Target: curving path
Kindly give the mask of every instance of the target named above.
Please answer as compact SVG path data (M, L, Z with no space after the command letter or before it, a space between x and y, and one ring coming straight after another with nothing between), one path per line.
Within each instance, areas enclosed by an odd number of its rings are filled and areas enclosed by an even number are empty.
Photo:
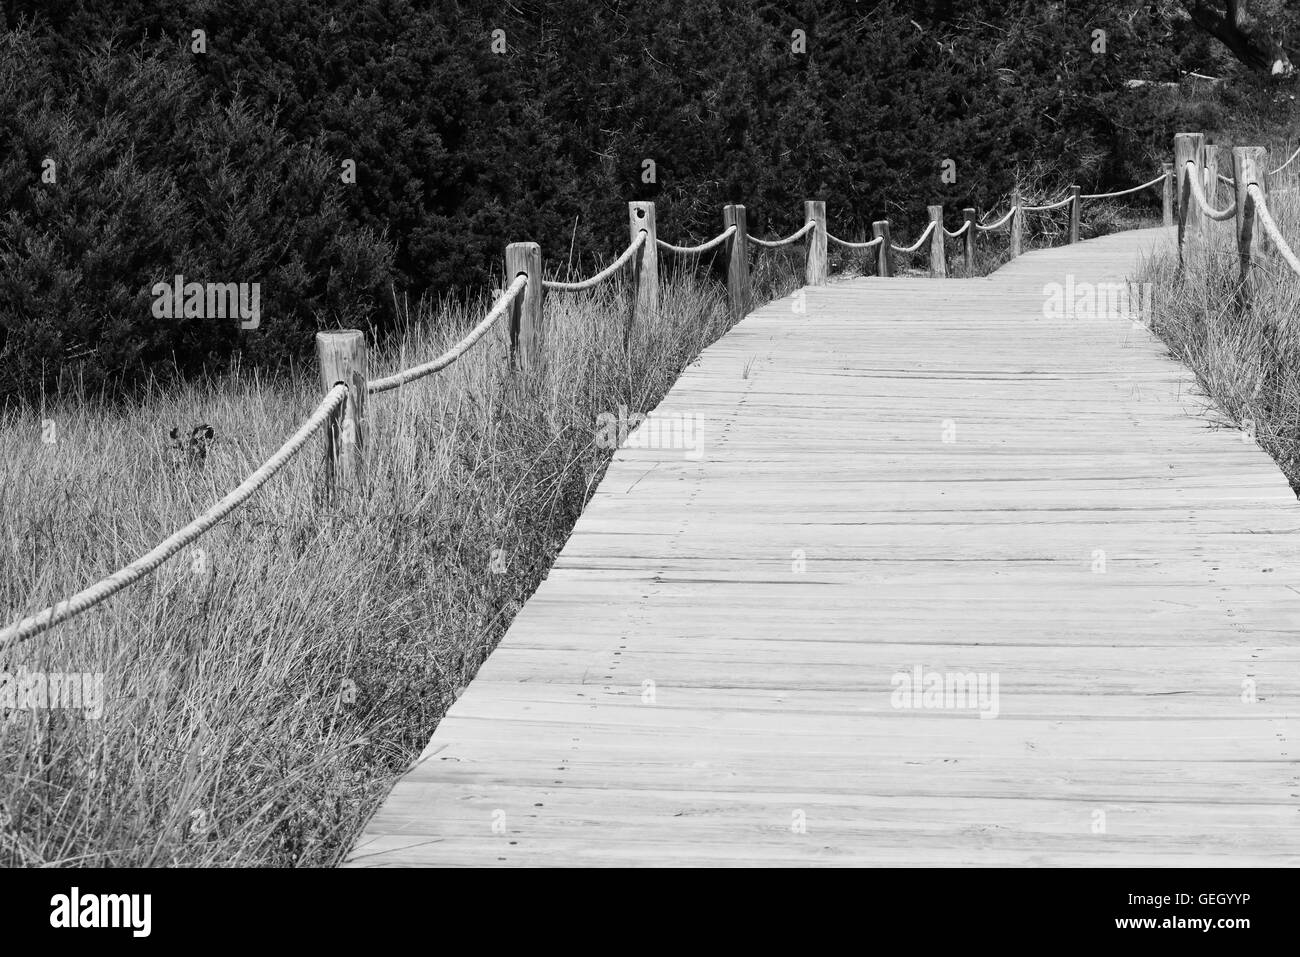
M1156 228L1028 254L986 279L862 279L818 286L755 311L686 371L658 411L702 427L702 455L671 449L622 448L551 572L350 852L351 866L792 864L921 865L1300 864L1300 577L1300 509L1271 459L1210 409L1191 376L1143 327L1125 319L1044 319L1048 285L1123 281L1143 254L1172 235Z

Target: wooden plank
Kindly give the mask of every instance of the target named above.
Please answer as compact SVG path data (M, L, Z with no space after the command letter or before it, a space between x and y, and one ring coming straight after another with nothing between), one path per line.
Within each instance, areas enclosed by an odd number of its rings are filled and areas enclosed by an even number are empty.
M1126 318L1049 319L1043 309L1051 284L1123 282L1142 256L1173 243L1174 229L1136 231L1021 255L990 277L957 281L876 277L804 287L806 314L781 301L753 312L690 367L630 444L619 450L549 574L353 847L350 866L1076 865L1300 865L1295 738L1300 732L1300 590L1290 580L1300 534L1294 494L1268 456L1221 415L1149 331ZM951 699L897 695L902 680L953 684Z

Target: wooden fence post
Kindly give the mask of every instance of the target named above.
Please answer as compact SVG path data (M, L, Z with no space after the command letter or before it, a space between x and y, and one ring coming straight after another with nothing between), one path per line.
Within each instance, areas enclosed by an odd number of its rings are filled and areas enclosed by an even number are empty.
M1166 162L1161 165L1165 177L1162 188L1163 218L1164 227L1171 227L1173 223L1173 192L1174 172L1172 163Z
M975 247L977 211L973 208L963 208L963 214L964 220L967 226L964 237L965 263L965 273L967 277L972 276L975 268Z
M364 334L356 330L317 332L316 345L321 386L326 393L340 383L347 386L348 392L344 402L331 413L326 429L325 479L326 494L331 495L336 491L360 490L364 483L364 455L366 444L367 350Z
M724 209L724 227L736 226L736 231L727 242L728 252L728 283L730 314L733 322L741 320L747 314L750 304L750 281L748 259L748 241L746 212L744 205L726 205Z
M877 248L877 275L881 277L892 277L894 273L894 257L890 229L888 220L873 221L873 237L882 239Z
M1010 253L1012 258L1022 255L1023 233L1023 217L1021 191L1017 188L1010 194L1013 211L1010 226Z
M1199 133L1180 133L1175 136L1175 168L1177 185L1180 262L1185 244L1198 242L1202 229L1202 215L1191 195L1191 188L1188 178L1187 164L1192 162L1194 175L1201 176L1204 135Z
M1233 169L1235 183L1237 242L1240 260L1240 281L1245 282L1248 277L1253 258L1261 249L1255 225L1256 216L1254 199L1249 196L1249 185L1254 184L1264 189L1266 150L1261 147L1237 147L1232 150Z
M527 285L512 303L510 325L511 353L516 367L528 370L540 370L543 362L545 341L543 321L543 278L540 248L537 243L525 242L508 244L505 253L505 282L509 284L522 273L528 277Z
M1215 206L1218 195L1218 173L1219 147L1206 143L1203 161L1205 167L1201 176L1201 182L1205 183L1205 202Z
M929 220L935 224L930 241L930 276L937 278L946 278L948 274L946 262L945 234L943 227L943 205L938 205L928 205Z
M809 221L814 222L814 227L807 235L806 285L819 285L826 284L828 271L826 213L826 205L824 201L805 201L805 223Z
M1070 188L1071 197L1070 208L1069 244L1079 243L1079 238L1081 214L1081 187L1073 184Z
M640 343L653 324L658 313L660 301L657 248L657 232L654 202L629 202L629 241L634 242L642 231L646 232L645 243L633 262L633 280L636 292L625 333L625 346L634 341Z

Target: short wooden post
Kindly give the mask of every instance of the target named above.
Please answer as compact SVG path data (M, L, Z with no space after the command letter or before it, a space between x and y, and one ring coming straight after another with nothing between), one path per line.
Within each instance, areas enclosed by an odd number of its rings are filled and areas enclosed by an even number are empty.
M877 275L881 277L892 277L894 273L894 257L890 229L888 220L873 221L873 237L882 240L877 247Z
M510 327L511 352L515 366L527 370L539 370L543 365L545 340L543 321L543 278L540 248L536 242L507 244L505 255L505 283L512 283L520 274L527 277L527 284L512 303Z
M1023 237L1023 216L1021 191L1017 188L1012 191L1011 198L1013 209L1010 225L1010 254L1012 258L1022 255Z
M1165 177L1162 188L1163 218L1163 225L1170 228L1173 224L1173 201L1174 175L1173 164L1167 162L1162 164L1162 170Z
M1266 151L1263 147L1236 147L1232 151L1235 196L1237 209L1236 218L1237 239L1240 262L1240 278L1243 283L1248 277L1253 259L1261 250L1258 233L1255 227L1256 213L1254 199L1250 196L1248 187L1253 184L1264 190Z
M807 235L806 285L819 285L826 284L828 271L826 209L825 201L805 201L805 223L810 221L814 223L814 227Z
M930 241L930 276L937 278L946 278L948 274L946 260L945 235L943 225L943 205L930 205L928 207L929 219L934 225Z
M1180 262L1184 246L1198 241L1202 231L1202 215L1191 195L1188 164L1192 164L1192 174L1200 176L1204 137L1201 133L1180 133L1175 136L1175 168L1177 188Z
M738 321L747 314L750 304L750 281L748 259L748 241L746 212L744 205L726 205L724 209L724 227L736 226L736 231L728 241L728 285L730 313L733 322Z
M966 226L964 238L965 262L965 270L968 277L973 275L975 266L975 248L977 211L973 208L964 208L963 215Z
M1073 244L1079 242L1080 234L1081 206L1081 187L1073 184L1070 188L1071 199L1070 208L1069 243Z
M629 202L629 241L634 243L642 231L646 233L645 241L639 253L633 260L633 280L636 292L625 333L625 345L634 342L640 343L653 324L658 313L660 300L657 248L657 232L654 202Z
M316 346L321 387L326 393L340 383L349 389L344 402L334 410L329 419L326 430L325 483L327 496L339 491L361 490L364 482L364 455L366 444L367 349L364 334L357 330L340 330L316 333Z

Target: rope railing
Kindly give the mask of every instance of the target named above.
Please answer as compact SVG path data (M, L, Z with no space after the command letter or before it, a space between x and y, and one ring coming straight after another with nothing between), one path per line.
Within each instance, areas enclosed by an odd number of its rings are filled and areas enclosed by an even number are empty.
M386 392L439 371L455 362L497 322L524 290L528 281L527 276L519 274L501 295L482 321L453 347L429 362L368 383L367 391L372 394Z
M1080 195L1080 198L1087 200L1113 198L1136 193L1163 182L1167 178L1167 174L1163 173L1161 175L1144 184L1123 190L1105 193Z
M553 291L579 291L592 288L617 273L645 243L648 233L643 229L620 256L606 268L588 279L574 282L566 282L543 280L542 284L545 289Z
M968 220L958 229L954 231L950 231L945 227L943 227L943 231L946 236L950 238L957 238L963 236L971 228L971 221Z
M1066 196L1065 198L1055 203L1038 206L1022 206L1021 209L1025 212L1033 212L1048 211L1063 207L1068 204L1073 200L1073 196Z
M1247 192L1254 202L1254 208L1257 219L1274 245L1277 252L1297 276L1300 276L1300 260L1282 234L1268 207L1266 198L1263 192L1257 184L1251 183L1247 188Z
M1270 171L1268 175L1275 175L1286 169L1300 154L1300 148L1299 146L1282 165L1275 169Z
M904 254L911 254L917 252L930 237L936 227L937 221L931 220L916 242L909 246L899 246L891 243L891 248L896 252Z
M1190 161L1185 165L1189 168L1186 178L1191 195L1199 205L1206 216L1215 221L1222 221L1235 217L1237 210L1237 205L1235 200L1229 208L1223 209L1216 209L1210 205L1205 195L1203 185L1195 163Z
M988 225L976 224L977 229L985 232L994 231L1002 227L1007 224L1021 207L1013 205L1009 211L999 220Z
M838 238L827 232L826 236L828 240L846 248L862 250L873 248L883 242L883 237L877 237L872 240L860 243L851 242Z
M816 222L810 220L800 229L786 238L778 240L763 240L752 236L748 237L750 242L762 247L771 248L775 248L783 246L795 241L805 235L816 226Z
M25 641L55 625L91 608L154 571L168 559L193 542L244 503L263 485L282 469L316 431L323 427L348 395L347 386L339 384L330 389L307 420L281 447L238 486L206 511L142 556L106 578L80 591L65 601L55 604L0 631L0 647Z
M733 225L728 227L717 236L697 246L678 246L656 238L656 243L658 247L677 254L689 255L706 252L720 245L737 231L737 227Z

